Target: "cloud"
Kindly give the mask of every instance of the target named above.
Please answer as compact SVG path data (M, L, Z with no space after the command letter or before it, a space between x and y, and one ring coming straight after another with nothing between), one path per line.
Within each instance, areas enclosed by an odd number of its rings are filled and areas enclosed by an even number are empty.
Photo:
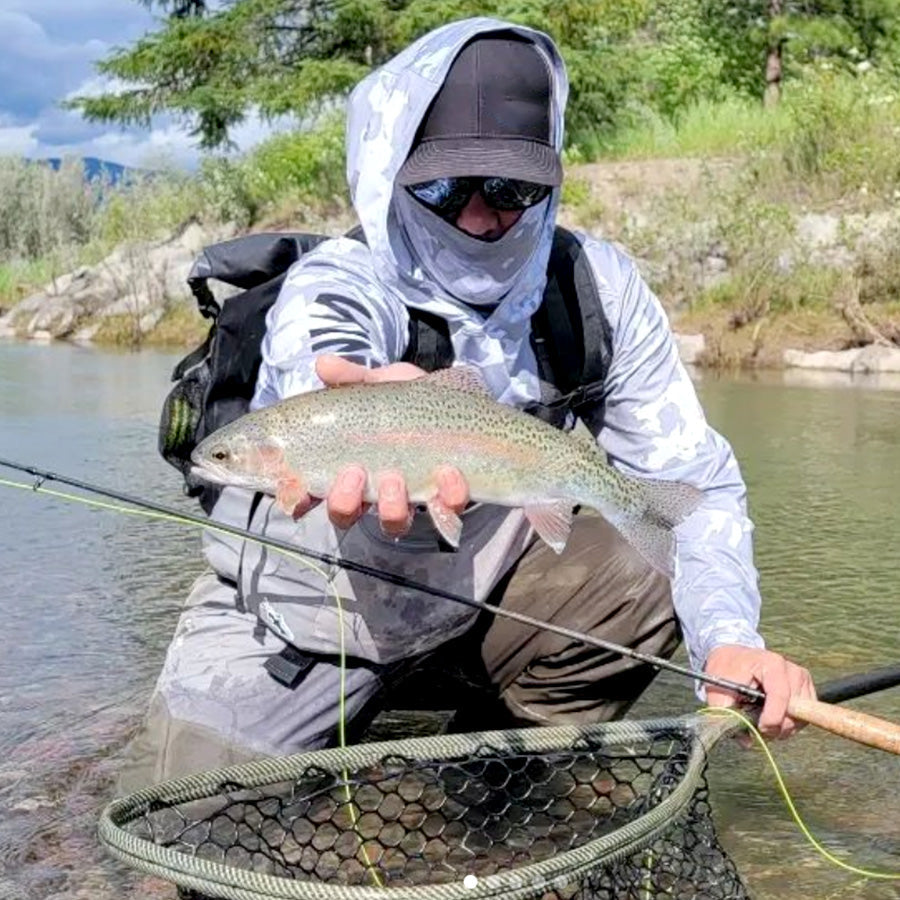
M79 43L95 40L118 44L127 43L146 31L154 27L159 18L136 0L32 0L1 0L5 12L25 15L41 26L52 40Z
M38 144L33 135L33 126L21 126L5 125L0 122L0 155L9 155L30 157L35 156Z
M109 130L108 126L89 122L76 112L52 107L39 117L31 126L31 132L38 144L50 147L76 144L92 140Z
M92 63L107 51L109 45L93 38L84 43L52 40L41 24L23 13L0 11L0 112L17 119L20 123L30 120L55 103L67 85L80 80L91 70Z
M163 164L192 169L198 165L201 154L187 127L168 116L156 118L151 129L128 128L88 122L77 112L61 109L58 103L75 95L97 95L119 86L96 72L95 63L109 54L115 46L126 46L159 23L137 0L0 0L0 154L39 158L49 156L95 156L126 165L157 168ZM269 124L252 115L232 132L239 150L247 150L271 133L292 127L291 119Z

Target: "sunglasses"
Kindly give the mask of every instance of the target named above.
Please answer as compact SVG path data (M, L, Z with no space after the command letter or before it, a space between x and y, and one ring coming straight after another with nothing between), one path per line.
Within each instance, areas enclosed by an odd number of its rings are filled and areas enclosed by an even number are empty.
M476 191L480 192L486 204L491 208L502 211L521 211L536 205L545 199L551 192L550 186L503 177L446 177L408 186L407 191L415 198L444 219L454 220L467 204Z

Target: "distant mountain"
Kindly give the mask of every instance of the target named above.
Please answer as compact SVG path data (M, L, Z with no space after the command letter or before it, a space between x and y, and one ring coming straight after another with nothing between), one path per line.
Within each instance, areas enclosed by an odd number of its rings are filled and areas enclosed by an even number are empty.
M82 161L84 166L85 178L90 181L102 178L110 184L115 185L132 177L138 170L108 161L92 157L83 157ZM46 158L38 161L50 165L54 170L58 170L64 161L59 158Z

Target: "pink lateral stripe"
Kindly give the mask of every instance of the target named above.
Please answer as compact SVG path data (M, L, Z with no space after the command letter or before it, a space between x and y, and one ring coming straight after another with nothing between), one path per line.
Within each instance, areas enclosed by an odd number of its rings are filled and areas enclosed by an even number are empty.
M538 455L533 448L475 432L428 432L397 431L347 435L347 441L350 446L363 445L418 448L454 452L462 451L479 453L487 457L501 458L520 465L538 464Z

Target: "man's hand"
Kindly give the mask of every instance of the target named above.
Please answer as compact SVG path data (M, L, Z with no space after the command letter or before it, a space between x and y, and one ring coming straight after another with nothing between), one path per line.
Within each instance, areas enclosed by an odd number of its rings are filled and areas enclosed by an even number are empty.
M410 363L395 363L379 368L371 369L334 355L322 355L316 361L316 374L329 387L364 382L370 383L415 379L427 373ZM368 505L363 500L366 484L366 471L360 466L347 466L340 472L330 489L326 500L329 517L335 526L344 529L351 527L365 511ZM412 518L412 512L404 479L400 472L385 472L379 476L377 510L382 529L388 535L398 537L408 532ZM447 467L437 473L438 497L448 507L459 514L469 501L467 484L461 473L455 468ZM311 499L297 505L293 516L299 519L313 504Z
M817 699L811 675L807 670L770 651L735 645L721 645L710 652L705 668L706 674L755 687L765 692L766 698L758 723L759 732L770 738L788 738L803 725L786 714L790 697L795 696ZM740 698L728 690L708 684L706 688L708 704L713 707L728 707L736 705Z

